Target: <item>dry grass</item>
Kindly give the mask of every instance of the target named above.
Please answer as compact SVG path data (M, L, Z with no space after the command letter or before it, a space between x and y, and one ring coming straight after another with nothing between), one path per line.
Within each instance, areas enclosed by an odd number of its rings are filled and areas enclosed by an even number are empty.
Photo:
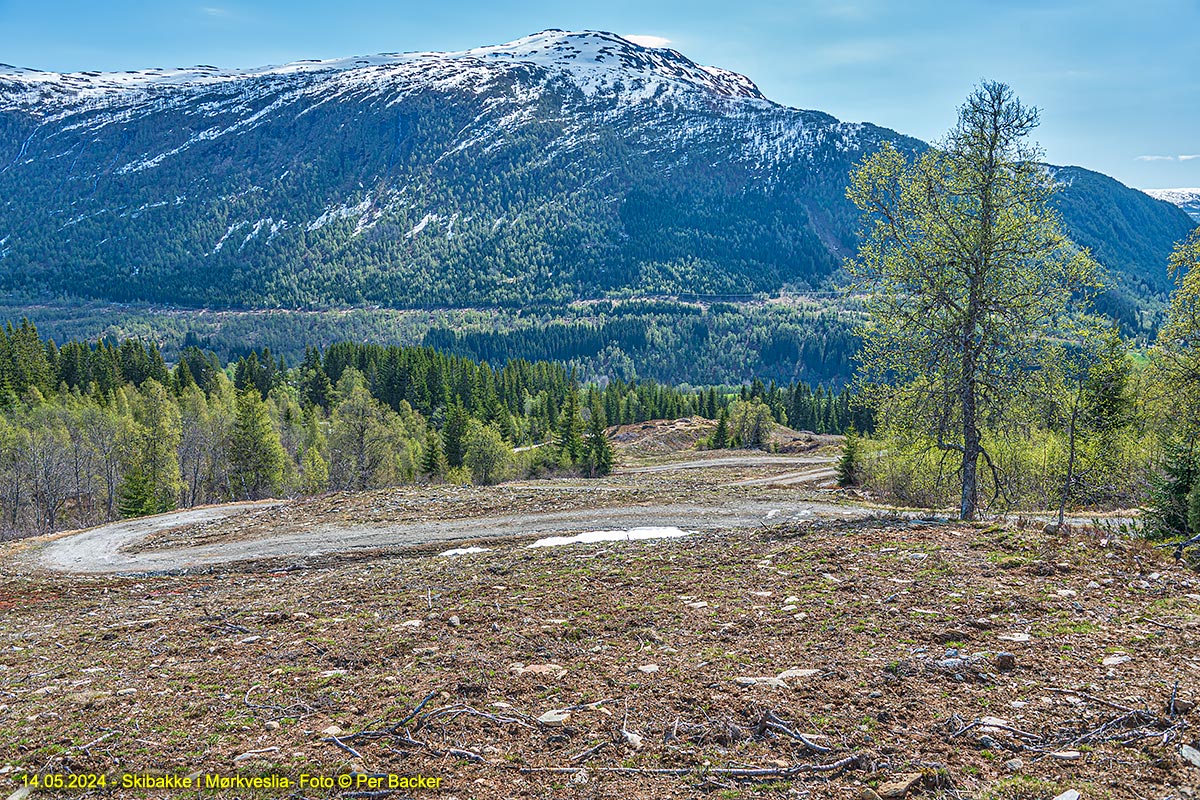
M1109 541L1086 531L1059 539L1025 530L878 522L773 528L670 540L538 549L499 543L492 552L451 558L415 554L355 560L294 572L253 571L132 578L9 573L0 578L0 751L9 781L22 772L161 771L297 775L303 771L359 770L445 776L446 798L850 797L899 773L923 773L914 791L927 797L1047 798L1072 787L1088 798L1157 798L1190 793L1200 773L1178 757L1179 745L1197 739L1197 711L1170 715L1200 698L1200 590L1195 576L1142 544ZM774 768L830 763L854 755L855 769L744 782L707 769L746 766ZM775 676L792 667L819 671L777 687L738 685L738 677ZM418 718L397 730L421 746L394 736L348 738L351 733L389 728L431 695ZM800 741L761 724L768 711L829 752L816 754ZM939 668L947 646L980 655L972 664ZM659 776L603 771L617 767L689 770L687 775ZM537 723L544 712L578 706L563 727ZM325 740L332 725L361 759ZM993 653L1015 653L1016 669L999 671ZM966 726L988 716L1002 718L1009 729ZM569 766L589 769L579 774L527 770ZM559 665L524 673L513 665ZM1115 653L1129 656L1114 666L1101 663ZM620 729L642 737L636 749Z

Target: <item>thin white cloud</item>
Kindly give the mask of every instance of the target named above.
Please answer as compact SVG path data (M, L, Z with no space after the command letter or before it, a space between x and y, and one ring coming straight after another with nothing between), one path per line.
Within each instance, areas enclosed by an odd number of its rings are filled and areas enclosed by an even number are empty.
M1189 154L1185 155L1181 155L1178 157L1180 161L1188 161L1198 159L1200 159L1200 154Z
M203 7L201 10L207 15L215 17L226 17L230 16L230 12L227 9L218 7Z
M622 38L644 47L653 48L663 48L672 43L672 40L661 36L645 34L623 34Z
M1183 154L1179 155L1143 155L1137 156L1135 160L1151 162L1154 161L1177 161L1182 162L1200 159L1200 154Z

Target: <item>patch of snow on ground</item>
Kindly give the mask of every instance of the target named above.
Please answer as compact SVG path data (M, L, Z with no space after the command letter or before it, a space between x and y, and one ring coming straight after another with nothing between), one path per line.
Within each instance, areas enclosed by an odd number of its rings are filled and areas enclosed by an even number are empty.
M345 204L327 207L324 213L318 218L308 224L307 230L314 231L335 220L356 217L361 217L366 214L372 203L372 197L369 192L360 202L352 206Z
M211 255L220 251L225 243L234 232L250 223L247 221L242 221L230 225L227 231L216 244L210 254Z
M427 213L418 223L405 234L405 238L410 239L422 232L431 221L438 221L440 218L437 214Z
M665 538L678 538L692 535L696 531L684 531L676 527L640 527L627 530L612 530L584 532L573 536L561 536L542 538L529 545L530 548L539 547L550 547L584 543L594 543L614 541L628 541Z
M462 555L478 553L490 552L492 549L476 546L471 546L464 548L455 548L439 553L439 557L452 557Z

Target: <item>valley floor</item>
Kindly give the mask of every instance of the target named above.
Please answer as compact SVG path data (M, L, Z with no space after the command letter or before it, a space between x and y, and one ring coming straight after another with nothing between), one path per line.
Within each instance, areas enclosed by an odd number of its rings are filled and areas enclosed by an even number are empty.
M818 465L785 463L687 465L672 472L627 472L600 483L557 481L472 490L449 487L385 491L252 509L264 527L242 513L129 538L124 559L203 546L270 542L339 515L382 528L476 520L476 540L495 518L679 506L751 508L758 519L720 518L687 537L532 548L528 536L475 541L488 551L439 557L447 545L358 547L346 552L207 565L170 575L50 570L42 557L77 536L19 543L0 552L0 795L18 789L27 775L119 774L257 776L293 782L287 789L204 791L212 796L519 798L852 797L897 796L1047 800L1073 788L1085 798L1194 797L1200 774L1180 745L1200 746L1200 579L1161 550L1080 526L1059 537L1016 525L1003 527L864 516L785 479ZM384 793L388 775L442 777L441 788ZM188 797L194 790L129 789L119 796ZM763 510L806 506L830 511L803 518ZM295 786L303 773L331 778L333 787ZM341 777L353 773L381 775L379 784Z

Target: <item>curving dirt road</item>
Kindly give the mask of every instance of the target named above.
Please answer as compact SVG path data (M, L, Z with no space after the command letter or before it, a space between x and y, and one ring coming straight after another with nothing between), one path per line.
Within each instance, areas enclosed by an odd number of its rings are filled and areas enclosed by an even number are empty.
M503 537L529 537L600 530L623 530L638 527L673 527L700 532L822 518L844 519L870 515L872 510L776 496L707 497L589 509L577 509L426 521L354 523L317 521L272 536L135 552L129 548L152 534L246 514L250 525L255 514L284 502L241 503L195 509L108 524L55 538L31 553L34 564L45 569L90 573L136 573L181 570L254 559L302 560L328 554L460 542ZM636 468L625 473L659 473L716 466L809 467L808 471L746 481L747 485L791 484L826 476L828 469L811 469L829 459L737 456Z
M803 471L786 473L778 475L759 478L744 479L728 484L732 486L791 486L826 482L836 477L838 469L831 467L826 467Z
M96 527L49 542L35 556L37 565L51 570L96 573L133 573L178 570L260 558L304 559L327 554L431 544L447 544L491 538L522 537L640 527L677 527L685 530L704 531L823 518L848 518L866 516L870 511L820 503L746 499L727 505L684 503L580 510L388 525L350 526L323 524L271 538L133 553L122 549L155 532L235 514L253 514L255 507L242 504L191 510Z
M762 455L737 455L666 463L615 470L614 475L624 474L661 473L683 470L722 467L756 467L831 464L835 459L825 456L784 456Z

